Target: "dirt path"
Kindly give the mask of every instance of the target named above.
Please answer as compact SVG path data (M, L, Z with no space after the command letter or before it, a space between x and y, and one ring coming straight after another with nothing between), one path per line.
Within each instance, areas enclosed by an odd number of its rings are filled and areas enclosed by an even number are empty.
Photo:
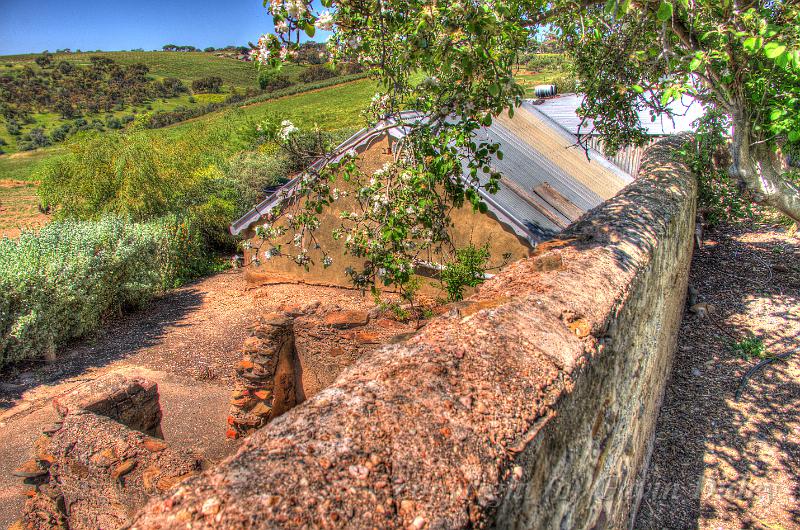
M239 444L224 439L234 364L239 358L238 350L247 335L247 326L258 314L273 310L280 305L315 300L352 309L364 306L364 298L356 291L307 285L284 284L253 288L247 285L238 271L231 271L210 277L172 292L151 304L147 309L124 316L108 324L101 334L65 349L55 362L19 366L0 375L0 528L4 528L16 519L24 502L20 480L10 475L11 471L30 457L32 445L43 425L56 419L50 403L52 398L86 381L112 371L141 374L158 382L164 416L162 425L166 440L175 446L193 449L209 461L218 461L234 451Z
M699 300L714 305L710 320L688 312L683 320L675 365L658 421L655 446L636 528L643 529L699 528L708 529L760 528L776 530L800 528L800 347L800 241L782 229L758 227L757 232L727 226L709 235L704 248L695 252L690 281L699 291ZM797 351L787 362L775 362L752 377L738 401L734 397L742 375L761 359L746 359L732 350L730 336L745 337L749 331L763 339L767 356Z

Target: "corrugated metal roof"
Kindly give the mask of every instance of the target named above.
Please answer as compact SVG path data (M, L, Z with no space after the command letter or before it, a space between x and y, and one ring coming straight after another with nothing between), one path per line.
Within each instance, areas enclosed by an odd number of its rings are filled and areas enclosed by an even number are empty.
M572 134L577 134L580 127L580 134L594 134L594 123L589 119L581 128L581 118L576 114L585 96L578 94L565 94L557 97L524 102L523 107L536 110L542 113ZM672 118L665 115L657 117L654 122L649 111L645 110L639 112L639 121L650 136L664 136L693 130L691 124L703 114L702 105L687 96L682 100L677 100L670 103L670 108L674 115Z
M498 219L533 244L552 237L581 215L614 195L632 180L631 176L611 163L600 152L592 151L589 159L581 148L576 147L574 137L535 111L524 106L517 109L513 119L506 116L499 117L491 127L482 130L477 140L487 140L499 143L504 159L494 158L493 165L502 175L499 192L491 194L480 188L481 196ZM335 150L328 160L335 160L352 147L361 152L367 146L387 134L400 139L405 131L388 123L372 129L362 130ZM300 177L294 179L231 226L231 232L237 234L248 227L274 206L292 195ZM481 184L485 184L488 178L483 174Z
M513 119L501 115L491 127L482 132L483 139L498 143L503 154L503 160L495 158L492 166L502 174L499 191L494 195L483 193L484 199L492 200L509 215L522 222L530 232L529 237L535 242L547 238L560 231L575 220L577 214L586 212L614 195L628 183L632 181L632 177L612 164L598 152L591 153L591 159L587 159L585 152L574 145L574 138L526 108L517 108ZM482 185L488 177L483 177Z

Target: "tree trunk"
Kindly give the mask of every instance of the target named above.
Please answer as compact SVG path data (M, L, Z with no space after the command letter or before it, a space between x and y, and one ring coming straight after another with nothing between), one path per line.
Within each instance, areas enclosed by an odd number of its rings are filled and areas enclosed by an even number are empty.
M748 191L753 202L774 208L800 224L800 189L782 175L782 163L777 153L766 143L760 143L754 138L748 119L741 116L734 116L733 137L731 147L732 163L729 173L735 179Z

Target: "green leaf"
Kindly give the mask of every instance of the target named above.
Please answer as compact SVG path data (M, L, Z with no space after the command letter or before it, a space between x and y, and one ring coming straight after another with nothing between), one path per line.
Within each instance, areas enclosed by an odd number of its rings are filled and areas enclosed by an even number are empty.
M657 14L657 18L662 21L667 21L671 19L673 14L673 6L671 2L662 1L658 9Z
M690 71L696 71L701 65L703 61L702 57L695 57L690 63L689 67Z
M775 121L779 119L783 114L782 110L778 109L774 109L770 114L770 121Z
M743 44L744 49L751 52L754 51L760 47L760 42L759 44L760 37L750 37L744 41Z
M307 34L309 38L313 38L314 37L316 28L313 24L308 23L305 27L305 33Z
M498 84L494 83L495 84L490 85L488 89L489 93L492 97L496 97L498 96L500 92L500 88Z
M631 87L633 91L639 94L641 94L644 92L644 88L642 86L638 85L632 85Z
M781 55L786 51L786 46L780 44L775 42L771 42L766 44L764 48L766 56L771 59L775 59Z
M606 14L614 14L616 10L618 2L617 0L608 0L604 6L604 10Z

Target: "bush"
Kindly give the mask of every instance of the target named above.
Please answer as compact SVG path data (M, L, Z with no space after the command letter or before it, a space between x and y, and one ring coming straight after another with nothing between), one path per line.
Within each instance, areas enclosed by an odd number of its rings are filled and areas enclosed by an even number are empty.
M48 161L36 169L35 178L41 180L39 195L44 207L54 208L58 219L94 220L109 214L122 215L138 223L174 214L191 219L198 238L208 250L232 250L236 242L227 230L229 222L251 204L243 204L244 196L236 182L227 177L223 171L227 158L236 147L230 141L235 131L224 128L202 129L190 133L178 140L160 138L139 129L101 135L94 133L79 136L68 144L69 153Z
M281 75L276 72L268 70L265 70L259 73L258 82L261 90L269 92L285 88L292 85L293 83L287 76Z
M545 70L563 70L569 67L569 60L567 56L560 54L535 54L525 54L522 59L528 69L534 72L539 72Z
M223 79L218 76L210 76L192 81L192 90L196 93L220 93L222 89Z
M282 184L286 182L291 172L289 160L284 154L267 154L259 152L243 152L233 158L229 163L226 173L229 178L234 181L241 197L243 209L248 209L263 199L268 189Z
M18 239L0 239L0 368L12 362L53 355L58 347L68 341L96 330L106 316L141 305L163 290L202 270L200 263L207 263L189 224L170 218L146 224L132 223L120 217L106 217L96 222L56 221L35 232L23 232Z
M306 83L323 80L335 77L339 75L333 70L324 65L312 65L305 70L299 75L299 79L303 82Z
M44 131L41 127L37 127L21 137L22 141L19 145L20 150L27 151L51 145L51 141Z
M729 156L727 148L727 138L729 123L728 118L714 111L709 111L705 116L696 122L696 132L692 141L686 143L681 153L686 162L698 178L698 211L703 217L706 224L710 227L726 222L734 223L756 218L757 214L752 204L742 198L736 180L728 175Z
M112 116L111 116L106 119L106 127L113 130L116 129L121 129L122 127L122 123L120 119L116 117Z
M19 125L15 120L11 120L6 123L6 128L8 133L13 136L17 136L21 134L20 126Z
M4 146L8 144L7 143L6 140L1 137L0 138L0 146Z
M167 77L157 84L156 83L156 88L161 98L176 97L184 93L188 92L188 89L180 79L172 77Z
M490 254L488 242L484 247L476 247L471 244L466 247L456 250L455 259L446 265L441 272L441 280L448 295L448 300L452 302L463 300L464 288L477 286L485 281L485 274Z

